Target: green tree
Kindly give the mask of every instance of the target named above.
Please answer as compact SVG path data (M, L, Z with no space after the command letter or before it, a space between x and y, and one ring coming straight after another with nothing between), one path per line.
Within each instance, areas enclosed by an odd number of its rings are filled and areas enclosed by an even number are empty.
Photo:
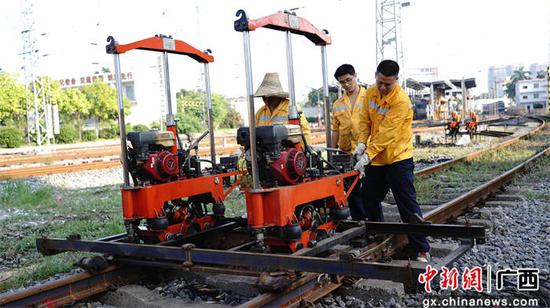
M307 100L304 105L306 107L316 107L319 101L323 102L324 100L323 88L322 87L318 89L311 89L307 96ZM338 99L338 94L333 90L338 87L334 85L330 87L331 91L329 91L329 99L331 103L331 104Z
M176 93L177 101L177 109L178 111L176 117L180 131L184 133L199 132L207 130L207 124L206 93L197 91L191 91L182 89ZM238 114L229 104L225 97L217 93L212 93L212 113L214 121L214 128L231 128L239 123L237 116ZM228 115L231 119L227 121Z
M99 131L100 123L101 121L116 120L118 117L118 102L115 88L102 81L97 81L92 84L84 86L81 90L90 104L90 116L95 117L97 131ZM124 110L126 115L128 115L130 111L128 101L124 98Z
M506 96L512 100L515 101L516 93L516 85L518 81L530 79L529 74L530 76L530 73L526 71L525 72L523 67L521 67L517 70L516 70L512 73L510 82L506 84L506 87L505 92Z
M536 72L536 78L539 79L545 79L547 78L546 73L547 75L547 72L543 70Z
M5 125L13 122L18 123L22 123L26 115L25 94L25 89L24 85L17 82L14 75L4 72L0 72L0 125Z
M239 112L232 108L230 108L224 119L222 121L220 125L220 127L227 128L237 128L243 126L243 120L241 115Z
M91 102L87 99L85 94L79 89L75 88L68 88L63 90L63 94L58 102L60 112L63 114L68 116L76 121L79 139L82 139L82 131L83 121L90 115L91 109Z
M513 71L512 76L511 74L511 79L513 82L517 82L517 81L530 79L530 72L526 71L525 72L523 67L521 67L517 70Z

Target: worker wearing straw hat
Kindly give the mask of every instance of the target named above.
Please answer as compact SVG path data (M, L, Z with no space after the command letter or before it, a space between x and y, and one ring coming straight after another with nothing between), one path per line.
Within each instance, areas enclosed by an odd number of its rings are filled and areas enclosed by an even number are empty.
M256 118L255 122L256 126L264 126L278 124L288 124L288 110L289 106L288 93L284 91L281 85L279 77L277 73L266 73L262 82L255 93L255 97L262 97L265 105L260 108L256 114ZM300 114L300 126L308 144L311 144L311 138L310 129L307 121L303 114Z

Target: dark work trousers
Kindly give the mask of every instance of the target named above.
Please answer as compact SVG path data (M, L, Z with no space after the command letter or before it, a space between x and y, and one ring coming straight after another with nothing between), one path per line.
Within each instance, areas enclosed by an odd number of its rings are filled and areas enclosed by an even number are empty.
M354 188L350 194L348 198L348 202L351 216L353 220L357 221L362 220L367 220L367 214L362 196L362 187L366 179L364 178L359 179Z
M416 192L413 184L414 180L414 166L413 159L410 158L384 166L374 166L370 165L365 167L365 175L362 190L362 194L366 215L369 221L384 221L381 202L383 201L389 190L391 188L395 200L402 220L404 222L409 222L410 216L417 212L422 217L421 209L416 199ZM426 252L430 249L429 244L424 236L414 235L409 235L408 237L411 247L419 252Z

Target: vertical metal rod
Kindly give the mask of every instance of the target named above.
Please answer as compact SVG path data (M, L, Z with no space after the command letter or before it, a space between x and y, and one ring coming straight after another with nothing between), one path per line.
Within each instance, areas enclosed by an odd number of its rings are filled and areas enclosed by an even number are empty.
M298 119L298 114L296 106L295 94L294 79L293 63L292 42L292 35L290 31L286 31L286 42L287 64L287 69L289 89L290 103L288 113L288 118L292 120Z
M214 127L213 121L212 102L212 98L210 85L209 68L208 63L204 63L205 85L206 92L207 96L207 101L208 123L208 127L209 131L211 160L214 165L216 162L215 148Z
M120 58L120 54L114 53L115 76L118 100L119 116L120 144L121 144L121 158L123 169L124 187L128 187L130 183L129 182L128 163L127 146L125 126L124 108L123 99L122 85L121 81Z
M166 124L167 126L171 126L175 125L174 117L172 109L171 94L170 84L169 69L168 58L168 54L165 50L163 53L163 60L164 78L165 92L168 110L168 112L166 120Z
M328 76L327 59L326 46L321 46L322 67L323 85L324 107L325 126L326 136L326 141L327 147L332 148L333 146L331 143L331 129L330 106L330 101L328 85Z
M30 145L31 141L31 128L32 124L30 122L29 102L28 94L24 94L26 95L25 100L26 106L26 110L27 128L27 134L26 141L27 139L27 144ZM29 84L25 85L25 92L28 93L28 85Z
M435 120L435 106L436 108L435 101L434 88L433 81L430 85L430 103L432 106L431 110L432 108L431 116L432 120Z
M461 122L464 123L467 110L467 90L465 85L465 81L464 77L462 77L461 86L463 104L462 109L462 118Z
M41 150L42 142L40 127L39 120L39 113L38 104L37 99L38 101L38 95L36 87L37 86L37 82L34 77L34 74L32 78L33 95L34 101L33 99L34 105L34 117L35 133L37 145L37 147L39 151Z
M251 60L250 37L249 31L243 31L244 52L245 62L245 67L247 86L248 113L249 117L250 153L251 163L252 171L251 169L252 179L252 189L256 190L261 188L259 178L257 159L255 126L254 96L253 87L252 71Z

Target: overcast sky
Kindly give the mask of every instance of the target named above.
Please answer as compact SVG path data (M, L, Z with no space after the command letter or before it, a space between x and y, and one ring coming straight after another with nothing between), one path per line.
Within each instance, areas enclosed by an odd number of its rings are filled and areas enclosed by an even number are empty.
M362 82L372 83L375 67L375 0L330 0L274 1L234 0L114 1L93 0L85 1L64 0L54 1L32 1L36 34L46 34L37 38L36 46L40 53L49 55L40 59L39 72L59 78L87 75L103 66L112 67L112 56L105 54L106 37L113 34L122 45L160 33L169 34L200 49L211 48L216 61L210 67L212 90L228 96L240 96L246 93L242 34L232 29L236 11L242 7L253 20L281 10L298 7L297 14L307 19L318 28L329 30L333 43L328 49L329 81L333 81L332 73L342 63L354 64ZM440 78L477 77L480 91L486 90L486 70L489 65L539 63L548 62L550 57L550 0L454 0L409 0L410 6L402 8L404 60L407 67L438 66ZM258 86L265 72L275 71L279 73L286 89L285 33L264 29L251 32L254 87ZM23 1L0 1L0 37L2 44L0 51L0 66L4 71L19 72L23 62L18 55L21 51L21 11ZM295 36L293 40L297 99L301 100L310 87L318 87L322 84L320 49L304 38ZM170 60L172 88L196 88L200 77L200 66L192 61L174 55ZM147 61L149 55L139 52L122 56L123 71Z

